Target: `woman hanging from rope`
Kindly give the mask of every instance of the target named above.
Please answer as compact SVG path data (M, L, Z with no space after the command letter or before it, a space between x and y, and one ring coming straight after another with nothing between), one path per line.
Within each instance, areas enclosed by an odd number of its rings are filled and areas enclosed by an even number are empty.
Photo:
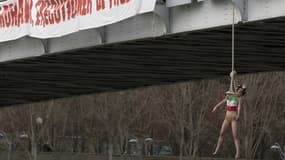
M240 153L238 135L238 122L240 115L242 96L246 95L246 88L244 85L240 85L235 88L234 86L233 79L235 72L234 70L231 74L231 78L232 78L230 90L226 93L226 97L213 108L212 112L214 112L221 106L226 102L227 109L224 121L221 128L219 137L217 145L215 151L214 150L213 155L217 154L223 142L225 132L229 127L231 124L236 152L235 157L237 160L240 156Z

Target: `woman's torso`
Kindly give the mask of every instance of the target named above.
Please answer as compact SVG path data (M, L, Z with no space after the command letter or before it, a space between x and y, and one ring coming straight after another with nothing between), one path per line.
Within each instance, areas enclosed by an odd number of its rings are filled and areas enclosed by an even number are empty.
M239 96L234 95L230 95L226 97L227 111L237 111L239 98L237 97Z

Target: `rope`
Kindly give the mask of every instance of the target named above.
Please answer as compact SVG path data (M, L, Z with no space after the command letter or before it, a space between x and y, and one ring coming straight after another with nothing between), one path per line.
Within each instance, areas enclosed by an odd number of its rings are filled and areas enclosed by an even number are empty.
M234 77L236 73L234 66L235 65L234 62L235 59L234 58L235 54L234 56L235 42L235 35L234 37L235 29L234 31L235 27L235 7L233 3L233 10L232 8L233 14L232 12L233 17L232 22L232 70L230 74L231 80L229 91L229 92L233 93L235 90L235 84Z
M236 35L234 35L235 29L235 11L234 7L235 8L233 3L233 17L232 21L233 19L232 26L232 71L234 71L234 49L235 45L234 47L235 43L234 44L235 40L234 42L235 38L234 36Z

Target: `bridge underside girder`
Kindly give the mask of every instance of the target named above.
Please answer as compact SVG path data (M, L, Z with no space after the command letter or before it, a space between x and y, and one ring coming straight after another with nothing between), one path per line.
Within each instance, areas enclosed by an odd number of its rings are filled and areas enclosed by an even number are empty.
M0 106L8 106L14 104L19 104L91 93L96 93L126 89L154 85L168 84L174 82L212 78L228 75L231 69L231 26L224 26L210 29L192 32L185 32L154 38L150 38L113 44L103 45L84 49L80 49L58 54L49 54L38 57L24 59L6 62L0 64ZM236 68L239 73L246 73L285 70L285 17L280 17L275 19L239 24L236 28Z

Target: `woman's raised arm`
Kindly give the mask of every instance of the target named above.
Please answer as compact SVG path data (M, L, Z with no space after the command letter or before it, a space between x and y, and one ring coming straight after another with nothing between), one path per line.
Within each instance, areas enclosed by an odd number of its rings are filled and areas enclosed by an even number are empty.
M221 106L222 104L226 102L226 98L225 98L216 105L215 106L212 111L213 112L215 112L217 108Z

